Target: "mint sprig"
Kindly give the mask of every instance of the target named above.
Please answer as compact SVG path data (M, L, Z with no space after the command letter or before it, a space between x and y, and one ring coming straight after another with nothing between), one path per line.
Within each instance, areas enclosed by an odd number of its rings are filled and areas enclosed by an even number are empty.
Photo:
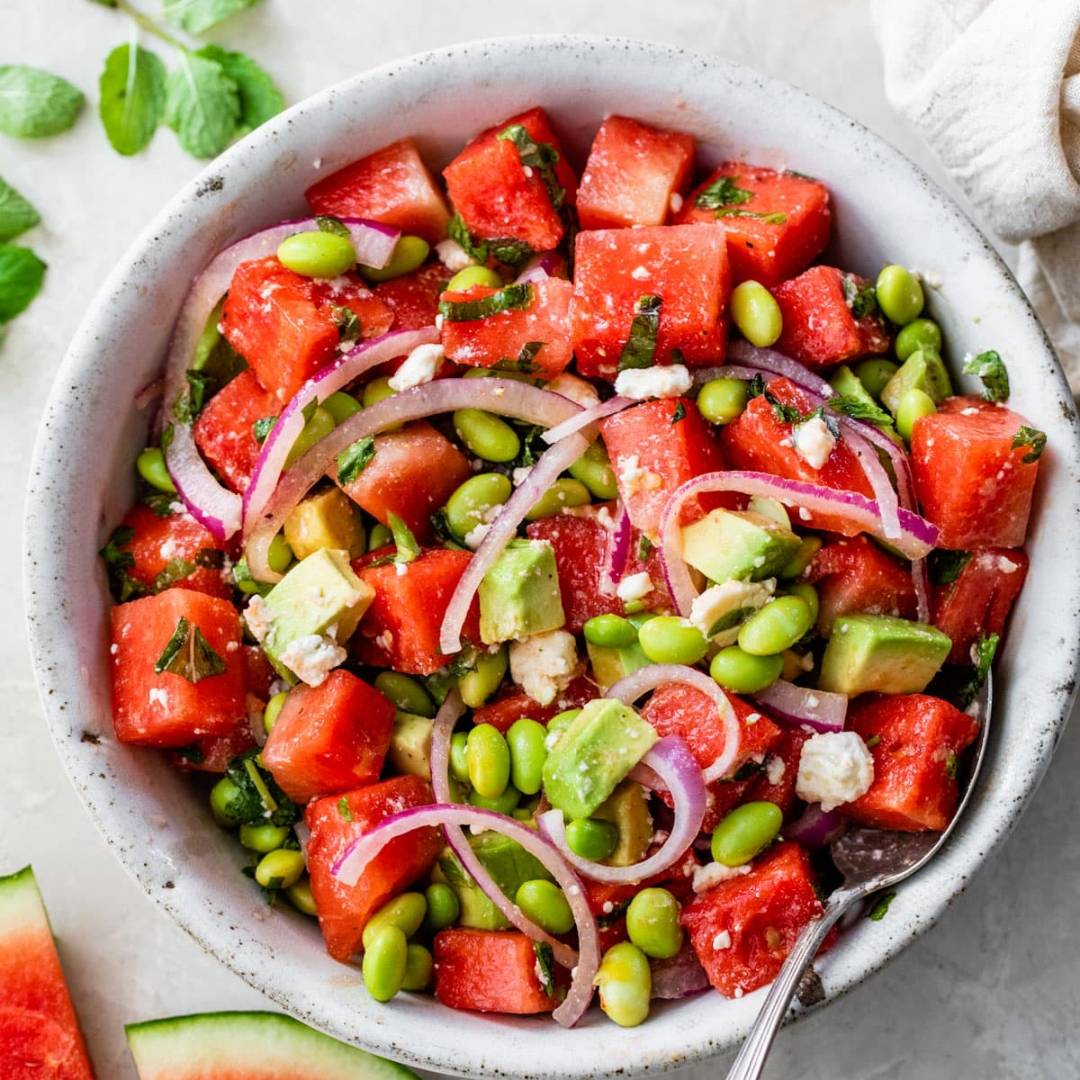
M18 64L0 65L0 133L22 138L41 138L62 133L73 126L85 102L83 93L65 79L39 68Z
M110 143L119 154L129 156L138 153L148 145L161 121L165 106L166 90L166 67L156 54L138 45L123 44L117 47L107 56L104 68L99 78L99 116Z

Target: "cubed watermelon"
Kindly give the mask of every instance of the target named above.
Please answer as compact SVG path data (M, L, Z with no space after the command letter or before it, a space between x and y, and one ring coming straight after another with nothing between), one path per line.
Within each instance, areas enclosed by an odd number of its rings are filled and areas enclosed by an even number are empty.
M369 219L400 229L403 233L418 235L434 244L446 237L449 214L444 198L411 139L402 139L342 168L309 188L305 197L315 214Z
M162 748L187 746L204 737L228 734L235 729L239 718L246 718L244 658L240 650L241 630L239 614L229 601L188 589L170 588L158 594L113 607L111 611L112 638L111 663L114 726L119 741ZM168 665L159 673L154 667Z
M874 761L874 780L869 790L860 798L841 807L841 813L857 822L876 828L914 832L944 830L955 812L958 796L956 776L958 756L978 737L979 725L973 718L942 699L923 694L859 698L848 712L847 728L858 733L869 744Z
M726 349L725 306L731 289L726 246L720 230L690 225L673 226L583 231L576 236L573 312L573 349L581 375L614 379L640 300L648 295L661 298L655 353L656 363L674 362L677 357L691 366L721 363Z
M405 775L340 795L333 795L310 802L304 816L311 833L306 854L310 883L328 953L336 959L347 963L360 949L363 930L370 916L384 903L430 870L444 845L441 830L427 827L393 839L369 864L355 886L345 886L333 876L332 869L353 841L376 827L384 819L407 809L435 802L429 783L415 776Z
M724 229L734 283L752 279L772 286L801 272L821 253L829 239L831 216L828 189L818 181L794 173L731 161L722 163L686 201L676 221L714 223Z
M437 319L439 298L451 276L450 272L440 263L434 262L416 271L374 286L374 295L392 310L394 318L393 326L395 330L421 329L433 325Z
M375 783L378 780L389 745L395 710L388 699L357 676L337 668L319 686L298 686L289 693L263 748L262 761L284 792L296 803L306 803L312 799Z
M546 990L539 977L537 953L530 939L518 931L489 931L459 928L441 930L434 938L435 993L441 1003L454 1009L522 1015L551 1012L556 1004L556 998Z
M489 724L505 734L513 723L524 716L545 724L558 713L570 709L579 708L592 699L600 696L600 690L592 680L584 676L579 676L571 681L566 690L549 705L540 705L525 693L514 688L473 711L473 721L474 725Z
M1022 546L1026 535L1041 448L1031 444L1042 433L1034 432L1023 417L1007 408L969 397L946 398L935 414L916 420L911 439L911 454L917 494L925 516L941 530L937 546L954 549Z
M253 694L263 701L268 700L271 695L271 688L278 676L261 646L255 645L244 645L242 649L245 666L246 686L248 693Z
M783 731L780 739L765 758L764 767L753 779L746 796L746 801L764 801L771 802L780 807L786 818L790 817L797 803L796 786L799 765L803 746L810 735L803 731L789 728Z
M238 719L231 731L226 734L197 739L190 745L174 751L169 756L172 764L183 771L223 775L232 759L256 747L251 720L246 716ZM252 703L249 695L248 704Z
M637 226L663 226L672 210L673 198L683 191L693 166L695 145L692 137L682 133L655 128L628 117L608 116L596 133L582 177L578 193L578 213L581 227L588 230Z

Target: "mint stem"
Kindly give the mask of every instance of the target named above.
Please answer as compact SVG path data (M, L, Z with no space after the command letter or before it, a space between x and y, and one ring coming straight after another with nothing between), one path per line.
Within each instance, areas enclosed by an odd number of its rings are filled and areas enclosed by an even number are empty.
M171 34L147 14L137 8L127 0L115 0L115 7L129 16L139 27L160 40L183 52L189 52L189 46Z

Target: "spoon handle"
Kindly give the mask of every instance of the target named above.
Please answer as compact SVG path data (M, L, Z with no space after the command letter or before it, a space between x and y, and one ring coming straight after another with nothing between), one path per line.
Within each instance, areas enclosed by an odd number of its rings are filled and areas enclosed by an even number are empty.
M840 889L831 897L821 917L807 925L800 934L776 978L740 1051L727 1074L727 1080L757 1080L804 971L812 962L827 934L853 902L864 894L860 891Z

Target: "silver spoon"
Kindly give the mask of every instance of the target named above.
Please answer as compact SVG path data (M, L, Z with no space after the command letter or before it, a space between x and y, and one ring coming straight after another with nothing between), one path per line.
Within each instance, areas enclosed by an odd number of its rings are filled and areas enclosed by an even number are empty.
M831 844L830 850L834 863L845 880L828 898L822 916L804 928L772 985L752 1028L727 1075L727 1080L758 1080L774 1040L805 971L809 967L829 931L850 908L874 893L898 884L918 871L940 850L955 827L970 800L987 745L992 707L992 686L989 674L971 710L980 721L980 733L970 757L967 783L956 812L946 829L940 833L906 833L862 828L850 829Z

